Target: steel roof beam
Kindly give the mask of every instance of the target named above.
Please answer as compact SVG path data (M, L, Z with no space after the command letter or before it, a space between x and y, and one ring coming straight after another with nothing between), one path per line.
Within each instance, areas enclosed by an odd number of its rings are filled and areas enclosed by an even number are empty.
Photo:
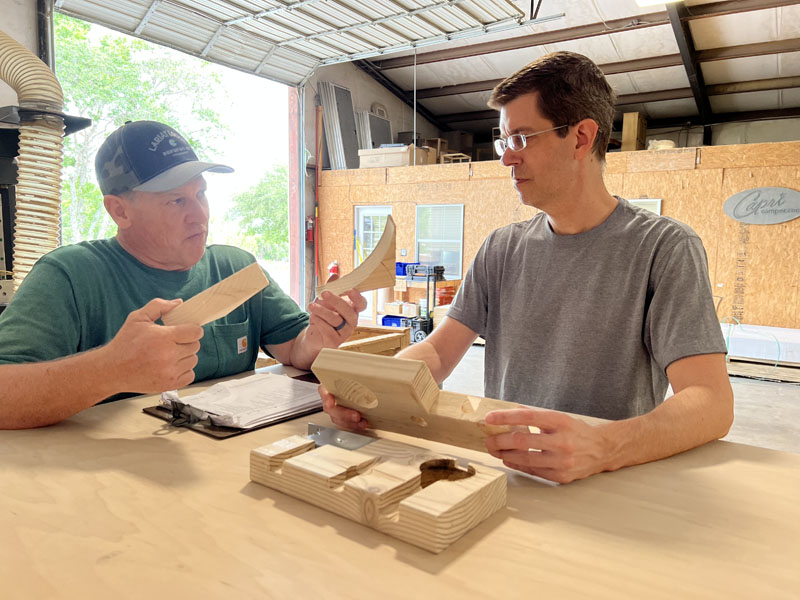
M789 76L785 77L713 85L706 87L706 95L714 96L761 91L768 91L800 88L800 76ZM691 98L695 97L691 87L622 95L618 96L615 106L619 107L628 105ZM494 110L483 110L461 113L457 113L439 116L441 121L447 123L463 122L477 120L490 120L499 118L498 112ZM719 115L711 113L711 121L718 122Z
M756 43L702 50L696 51L696 57L699 62L708 62L731 59L766 55L800 51L800 39L791 39L767 42Z
M154 0L151 4L146 13L134 31L134 35L139 35L142 31L151 18L153 14L162 0Z
M800 117L800 107L793 108L773 109L714 114L714 122L709 125L715 125L733 122L740 122L766 120L775 120L787 118L796 118ZM654 119L648 120L648 129L661 129L679 127L699 127L703 125L698 122L698 116L691 117L675 117L660 119ZM621 129L621 124L615 124L615 130Z
M634 72L644 70L677 66L682 66L680 54L674 54L605 64L598 67L607 75ZM478 92L490 91L504 79L489 80L432 88L427 88L417 91L417 98L421 99Z
M672 3L667 5L670 22L679 50L684 67L701 121L704 125L703 143L708 146L711 142L711 131L707 124L711 122L712 112L708 96L706 92L703 74L697 59L694 43L688 20L688 8L682 3Z
M668 24L669 18L667 10L652 13L569 28L503 40L499 40L463 47L438 50L417 55L417 65L425 64L517 49L555 43L642 28ZM691 20L793 5L797 4L797 0L724 0L720 2L691 6L685 19ZM413 57L400 57L373 62L379 69L388 69L405 67L413 65Z
M666 10L641 16L636 18L626 18L539 33L530 35L475 44L468 46L438 50L417 55L417 65L482 55L492 53L566 41L602 35L623 29L636 29L666 24L669 22ZM413 66L413 55L372 62L381 70Z

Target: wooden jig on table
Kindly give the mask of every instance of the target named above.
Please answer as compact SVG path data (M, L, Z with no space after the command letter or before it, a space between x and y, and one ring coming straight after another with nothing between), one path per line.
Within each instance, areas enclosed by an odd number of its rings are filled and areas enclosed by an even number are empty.
M379 438L353 451L331 445L316 446L314 441L302 436L293 436L253 450L250 457L250 480L300 499L434 553L439 553L487 518L506 505L507 481L505 472L470 463L465 469L459 467L455 458L434 453L423 448Z

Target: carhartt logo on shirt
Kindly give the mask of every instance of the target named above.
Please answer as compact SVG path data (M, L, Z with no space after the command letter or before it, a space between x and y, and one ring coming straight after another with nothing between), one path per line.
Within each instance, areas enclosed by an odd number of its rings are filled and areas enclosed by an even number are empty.
M237 340L237 350L238 354L246 353L248 344L247 343L247 338L248 337L244 336Z

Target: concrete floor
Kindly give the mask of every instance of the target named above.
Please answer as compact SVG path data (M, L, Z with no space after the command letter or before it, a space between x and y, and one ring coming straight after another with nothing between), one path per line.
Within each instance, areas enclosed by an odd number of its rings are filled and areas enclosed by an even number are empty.
M735 399L735 419L729 434L724 439L735 442L771 449L800 453L800 385L796 384L761 381L740 377L730 377ZM443 389L468 394L483 396L484 346L473 345L448 379L443 383Z

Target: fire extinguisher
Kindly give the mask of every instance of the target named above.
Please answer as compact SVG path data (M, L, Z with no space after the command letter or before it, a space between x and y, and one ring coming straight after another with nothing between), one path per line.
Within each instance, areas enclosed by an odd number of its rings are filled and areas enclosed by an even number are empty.
M308 243L314 243L314 239L315 235L314 233L315 225L313 217L308 216L310 217L306 217L305 236L305 241Z
M334 260L328 267L329 272L329 276L334 275L339 275L339 267L338 260Z

